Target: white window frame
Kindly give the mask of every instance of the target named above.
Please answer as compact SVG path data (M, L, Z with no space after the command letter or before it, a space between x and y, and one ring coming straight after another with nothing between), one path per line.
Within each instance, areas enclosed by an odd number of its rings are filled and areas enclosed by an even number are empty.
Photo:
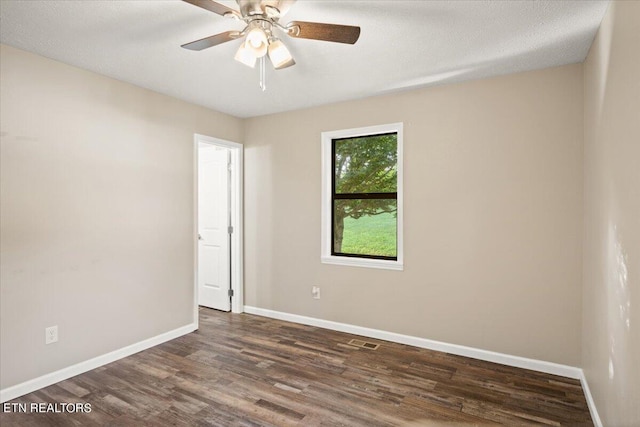
M321 133L322 166L321 175L322 179L321 224L321 262L327 264L395 270L403 270L403 123L388 124L326 132ZM388 260L338 256L331 255L332 240L333 240L331 223L332 219L332 176L333 172L332 167L332 139L359 137L385 133L397 133L397 260Z

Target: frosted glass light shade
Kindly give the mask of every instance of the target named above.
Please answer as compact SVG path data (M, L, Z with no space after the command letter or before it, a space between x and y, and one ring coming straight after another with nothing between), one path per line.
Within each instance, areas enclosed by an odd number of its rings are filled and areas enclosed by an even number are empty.
M254 27L247 35L245 44L247 48L251 50L256 58L263 57L267 52L268 46L268 42L267 37L264 31L258 27Z
M271 61L276 69L284 68L295 63L289 51L285 45L279 40L273 40L269 45L268 50L268 54Z
M234 59L249 67L254 68L256 63L257 59L252 50L246 47L246 43L243 42L240 46L235 55Z

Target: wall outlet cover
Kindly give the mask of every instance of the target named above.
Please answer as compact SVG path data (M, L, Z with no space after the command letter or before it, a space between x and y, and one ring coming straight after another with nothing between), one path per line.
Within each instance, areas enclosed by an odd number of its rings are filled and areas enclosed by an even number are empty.
M47 327L45 330L45 344L49 344L54 343L58 341L58 327L57 325L55 326Z

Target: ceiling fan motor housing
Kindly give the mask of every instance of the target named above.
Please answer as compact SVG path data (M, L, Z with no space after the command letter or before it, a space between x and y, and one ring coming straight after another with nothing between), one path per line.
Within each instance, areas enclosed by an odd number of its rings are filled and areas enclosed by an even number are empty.
M275 0L237 0L241 14L244 18L260 16L264 18L278 19L280 14L278 8L279 1Z

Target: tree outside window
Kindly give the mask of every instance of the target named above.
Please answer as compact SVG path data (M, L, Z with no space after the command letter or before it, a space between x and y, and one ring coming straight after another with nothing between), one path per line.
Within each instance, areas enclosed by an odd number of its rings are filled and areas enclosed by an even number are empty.
M390 260L397 260L397 239L398 143L397 132L382 134L332 139L333 176L332 181L332 256L350 256Z

